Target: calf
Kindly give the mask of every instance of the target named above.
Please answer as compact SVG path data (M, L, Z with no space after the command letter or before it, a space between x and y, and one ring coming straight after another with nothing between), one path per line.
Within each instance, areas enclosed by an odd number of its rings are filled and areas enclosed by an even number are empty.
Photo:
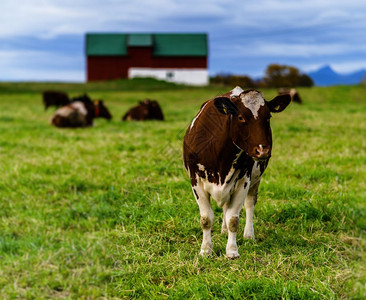
M203 239L200 253L203 257L212 253L211 230L214 219L214 214L210 202L210 197L216 201L219 207L223 207L223 215L222 232L228 232L228 238L225 255L229 258L235 258L239 256L236 240L239 224L239 214L244 204L246 212L246 222L244 232L244 238L254 239L254 232L252 220L257 197L257 193L261 177L271 156L272 138L270 123L271 114L283 111L291 101L289 94L278 96L268 102L263 98L263 94L255 90L243 90L238 86L230 92L205 102L187 130L184 138L183 151L184 165L190 177L192 189L200 212L200 221L203 232Z
M102 100L98 100L94 102L88 102L75 101L66 106L59 108L54 114L51 118L51 124L57 127L87 127L93 125L93 119L98 117L102 117L111 120L112 116L107 108L104 104Z
M46 111L50 106L54 106L58 107L67 105L70 101L68 96L66 93L58 91L44 91L42 95L43 97L43 101Z
M301 104L302 102L302 100L299 94L295 88L290 88L292 89L286 88L280 88L278 91L279 95L288 94L290 95L292 103L293 102L295 102Z
M164 118L163 113L159 104L156 100L153 100L147 99L139 102L139 105L133 107L123 116L122 120L135 120L139 121L148 120L164 120Z

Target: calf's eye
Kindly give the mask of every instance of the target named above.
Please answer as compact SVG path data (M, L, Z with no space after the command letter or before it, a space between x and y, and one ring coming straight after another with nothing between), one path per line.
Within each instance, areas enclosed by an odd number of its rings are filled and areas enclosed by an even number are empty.
M239 121L243 123L247 122L245 120L242 116L238 116Z

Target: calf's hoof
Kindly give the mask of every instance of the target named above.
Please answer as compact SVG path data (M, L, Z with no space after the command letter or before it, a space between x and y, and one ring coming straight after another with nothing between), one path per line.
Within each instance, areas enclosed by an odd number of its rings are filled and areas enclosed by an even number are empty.
M245 228L243 237L247 239L255 240L254 229L252 228L249 229Z
M235 259L239 257L240 257L240 256L237 250L233 251L230 251L230 250L226 252L226 257L230 259Z
M238 248L233 246L229 247L227 247L226 250L226 257L230 259L234 259L239 257L240 256L238 252Z
M207 257L211 255L212 253L212 244L205 244L207 245L202 246L200 251L200 255L203 257Z
M254 234L252 235L248 234L244 234L244 238L248 239L255 240Z
M211 255L212 254L212 250L210 249L201 249L200 254L200 256L205 257L207 257Z

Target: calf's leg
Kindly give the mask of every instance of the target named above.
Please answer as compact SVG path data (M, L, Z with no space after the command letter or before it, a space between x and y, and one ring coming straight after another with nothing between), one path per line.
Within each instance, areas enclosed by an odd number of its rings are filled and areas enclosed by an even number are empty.
M225 203L223 207L223 218L221 230L221 233L227 233L228 231L225 217L227 208L227 204Z
M247 190L242 187L237 189L237 190L233 195L230 201L227 205L225 216L225 220L228 231L228 239L226 249L226 256L229 258L235 258L239 257L238 249L236 241L236 238L239 227L239 216L243 205Z
M244 204L246 212L246 222L244 232L244 238L255 240L253 222L254 208L257 201L257 195L259 184L259 182L249 188L248 194L245 200L245 204Z
M211 230L214 220L214 213L211 206L208 193L204 191L201 187L197 186L192 187L195 198L199 207L200 215L200 222L203 233L203 237L200 254L202 256L209 256L212 252Z

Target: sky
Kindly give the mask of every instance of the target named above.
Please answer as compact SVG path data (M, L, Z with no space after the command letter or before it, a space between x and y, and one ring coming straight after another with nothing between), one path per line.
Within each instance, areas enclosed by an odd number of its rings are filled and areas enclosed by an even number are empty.
M170 32L208 33L209 38L209 74L227 73L248 75L254 78L262 77L268 65L274 63L294 66L303 72L313 71L325 65L330 65L338 73L347 73L366 68L366 0L265 0L249 1L225 0L49 0L1 0L0 23L0 81L61 81L84 82L86 77L85 71L86 67L84 50L85 32L155 33Z

